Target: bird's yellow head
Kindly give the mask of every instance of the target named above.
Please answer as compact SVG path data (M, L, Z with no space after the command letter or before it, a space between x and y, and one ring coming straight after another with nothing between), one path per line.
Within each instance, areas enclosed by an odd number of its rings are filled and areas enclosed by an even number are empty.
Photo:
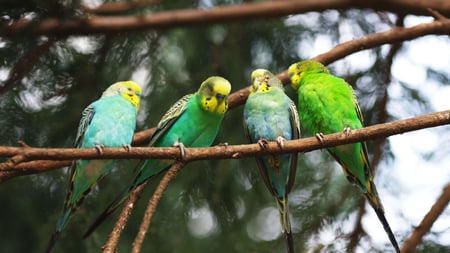
M140 99L142 92L141 87L136 83L132 81L122 81L120 82L114 83L114 84L110 86L103 92L102 97L114 96L115 95L120 95L126 99L137 108L135 109L138 110L140 105Z
M278 88L283 89L283 85L279 79L269 71L264 69L257 69L252 72L251 77L252 83L250 89L250 94L252 94L256 92L267 92L271 90L275 87Z
M291 84L294 90L298 91L299 86L306 72L307 73L329 73L329 71L324 65L319 62L312 60L305 60L291 65L288 70L288 74L291 80Z
M196 94L201 101L201 105L204 110L212 112L218 114L223 114L227 111L228 107L228 97L231 90L231 85L228 80L218 76L210 77L203 82L200 87Z

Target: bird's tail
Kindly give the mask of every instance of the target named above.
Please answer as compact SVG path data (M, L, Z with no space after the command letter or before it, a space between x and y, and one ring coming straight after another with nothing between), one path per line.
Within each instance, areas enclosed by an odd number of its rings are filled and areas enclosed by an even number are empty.
M384 229L386 232L392 245L395 249L397 253L401 252L400 251L398 243L385 216L385 213L379 197L375 186L371 180L370 183L370 189L369 187L366 193L365 191L365 196L370 204L374 210L378 218L382 224Z
M44 252L46 253L50 253L52 250L56 242L59 237L60 233L60 231L55 231L52 235L47 244L46 248Z
M63 210L63 215L58 219L55 231L51 236L47 244L46 248L44 252L46 253L50 253L52 250L55 244L58 239L61 232L64 228L66 225L73 210L69 207L70 208L65 208L64 212Z
M288 253L294 253L294 245L292 236L291 227L289 216L289 212L288 208L287 197L283 197L285 198L276 198L276 201L280 216L281 227L284 234L287 247Z

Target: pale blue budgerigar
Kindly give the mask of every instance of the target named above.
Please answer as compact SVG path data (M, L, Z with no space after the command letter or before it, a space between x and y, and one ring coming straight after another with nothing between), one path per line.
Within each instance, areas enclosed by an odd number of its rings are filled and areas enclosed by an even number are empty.
M101 153L103 147L118 147L122 146L128 149L132 148L130 147L136 124L136 118L140 103L140 99L142 91L139 85L132 81L121 81L110 86L103 92L101 97L84 109L78 128L75 144L75 148L95 148ZM61 215L57 222L56 229L47 245L46 252L50 252L60 234L68 222L72 214L81 204L87 195L95 185L113 167L113 160L78 160L73 162L70 168L70 179L68 191Z
M297 109L294 103L285 93L281 81L269 71L264 69L258 69L253 71L251 75L252 83L249 96L244 107L244 127L246 135L251 143L259 143L263 148L267 141L277 141L281 148L285 140L291 140L300 138L300 126ZM288 209L288 194L291 190L295 180L298 152L285 154L269 155L256 158L257 166L264 181L268 189L275 198L280 215L282 232L284 233L287 246L287 252L294 253L294 246Z

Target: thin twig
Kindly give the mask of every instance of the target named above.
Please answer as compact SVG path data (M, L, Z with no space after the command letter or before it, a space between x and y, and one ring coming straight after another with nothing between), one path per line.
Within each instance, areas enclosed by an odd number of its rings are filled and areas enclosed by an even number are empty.
M146 235L150 227L152 217L161 198L169 183L176 177L178 173L184 166L186 162L180 161L172 165L163 178L156 189L149 202L142 221L138 232L134 240L131 252L134 253L138 253L140 252Z
M425 216L419 225L414 230L410 237L405 241L401 249L401 253L414 253L416 250L416 248L422 240L423 236L430 231L432 226L436 220L448 206L450 199L450 183L445 186L441 195L433 205L430 210Z
M121 235L132 213L135 204L148 182L145 182L139 186L131 193L129 198L123 208L109 236L109 239L103 247L103 253L113 253L117 252L117 246Z

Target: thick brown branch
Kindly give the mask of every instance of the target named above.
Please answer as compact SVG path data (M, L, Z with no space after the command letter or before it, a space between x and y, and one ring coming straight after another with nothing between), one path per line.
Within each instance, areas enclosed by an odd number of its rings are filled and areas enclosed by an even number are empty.
M423 115L413 118L375 125L352 131L349 136L343 133L337 133L324 136L323 141L319 142L315 137L304 138L297 140L287 141L282 150L276 142L272 142L267 145L265 149L261 149L258 144L238 145L223 146L223 145L206 148L187 148L185 154L184 161L239 158L246 157L258 156L270 153L307 152L318 149L355 142L387 137L393 135L421 129L443 125L450 124L450 110ZM161 148L153 147L136 147L128 151L121 148L104 148L103 152L100 156L95 149L82 149L30 148L8 147L0 147L0 157L10 157L22 153L30 160L58 160L81 159L145 159L158 158L181 159L179 149L170 147ZM17 165L10 167L10 163L0 163L0 182L5 173L11 173L11 170L17 170Z
M432 226L436 220L447 207L450 201L450 184L448 184L443 190L442 194L431 208L429 212L425 216L419 225L413 232L409 238L405 241L401 250L402 253L412 253L416 251L416 247L421 241L424 235L429 232Z
M149 29L173 28L224 22L235 22L245 20L251 20L259 18L271 18L314 11L322 11L332 9L372 9L376 11L386 11L403 14L429 15L428 8L438 11L443 15L450 16L450 2L443 0L426 1L422 0L389 0L367 1L343 0L305 0L301 1L283 1L251 3L224 6L210 9L189 9L163 12L140 16L88 17L67 20L47 19L36 24L29 20L21 20L8 24L1 25L0 36L11 36L23 33L38 35L55 35L62 36L82 34L111 33Z
M135 238L131 252L134 253L138 253L140 252L146 235L150 226L152 217L161 198L164 192L168 186L171 181L175 178L180 170L184 167L185 163L183 162L177 162L171 166L171 167L160 182L154 193L149 201L148 205L141 223L138 233Z

